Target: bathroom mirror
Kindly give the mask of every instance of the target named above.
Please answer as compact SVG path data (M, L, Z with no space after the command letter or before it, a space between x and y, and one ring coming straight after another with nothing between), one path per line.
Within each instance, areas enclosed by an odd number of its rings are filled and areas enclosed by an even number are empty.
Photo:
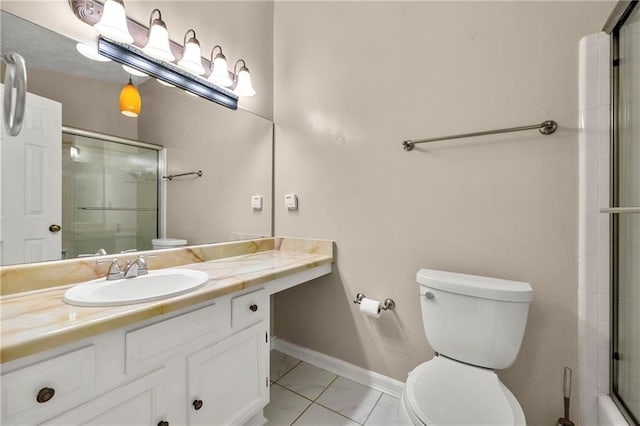
M188 175L170 180L164 178L158 189L158 197L148 197L155 189L138 189L134 198L145 199L144 212L131 206L116 206L123 209L115 213L104 210L92 217L112 218L98 226L97 220L85 220L73 228L83 241L82 252L95 253L106 244L110 232L117 233L123 230L112 217L132 215L130 219L148 227L147 210L150 199L164 215L158 226L158 236L188 240L189 245L259 237L272 235L272 178L273 122L245 110L233 111L174 88L166 87L147 77L132 77L142 97L142 111L136 119L120 114L118 101L121 90L130 77L116 62L93 62L77 53L75 41L4 11L0 11L1 52L16 52L24 56L27 66L27 92L60 102L62 111L62 125L87 131L100 140L99 134L157 145L165 148L158 158L169 175L201 171L203 176ZM63 183L61 204L68 201L70 188L60 176L70 172L63 165L75 163L68 156L105 154L110 149L115 152L109 159L111 169L125 169L125 163L135 162L126 145L108 142L103 146L96 142L73 142L61 137L62 171L43 179L61 179ZM113 207L114 203L101 188L90 189L87 177L79 176L74 188L101 195L83 203L83 207ZM130 240L135 247L106 248L108 253L128 249L151 250L151 241L145 237ZM111 193L118 194L126 190L125 186L136 180L137 189L142 178L133 171L126 171L132 179L111 179L122 184L111 189ZM1 171L3 200L2 209L15 208L4 200L6 191L14 178L6 166ZM72 258L78 253L65 247L64 237L59 258ZM254 209L251 205L251 196L261 196L262 208ZM110 178L92 179L103 186ZM25 262L37 260L37 249L32 258L26 257ZM74 223L67 211L65 223ZM93 168L85 164L82 174ZM12 142L4 136L3 145Z

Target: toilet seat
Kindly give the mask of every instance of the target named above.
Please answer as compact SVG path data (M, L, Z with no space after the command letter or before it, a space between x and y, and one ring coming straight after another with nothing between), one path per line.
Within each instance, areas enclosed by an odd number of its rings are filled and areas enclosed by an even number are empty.
M422 424L432 426L471 425L525 425L525 419L521 408L514 396L500 381L494 371L473 366L449 359L443 356L439 356L418 366L409 375L402 400L413 424Z

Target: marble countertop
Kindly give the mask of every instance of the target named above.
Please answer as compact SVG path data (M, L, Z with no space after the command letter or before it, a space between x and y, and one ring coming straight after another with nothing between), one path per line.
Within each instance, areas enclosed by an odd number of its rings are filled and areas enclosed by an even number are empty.
M63 293L75 284L69 284L7 295L0 297L1 322L0 345L0 362L6 362L160 315L170 312L295 273L333 262L333 247L330 241L321 241L320 245L309 244L310 240L292 240L276 239L275 249L175 266L207 272L211 278L208 284L194 291L174 297L151 302L123 306L103 307L79 307L66 304L62 300Z

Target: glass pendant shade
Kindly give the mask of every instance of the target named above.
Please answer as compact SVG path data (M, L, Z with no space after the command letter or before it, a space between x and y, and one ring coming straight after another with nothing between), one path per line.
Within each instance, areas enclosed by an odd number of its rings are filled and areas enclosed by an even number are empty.
M132 43L134 40L128 30L125 10L123 0L106 0L103 9L101 19L93 28L101 35L112 40L125 43Z
M154 9L151 14L148 41L144 48L142 49L144 53L156 59L172 62L175 58L171 51L170 46L168 32L164 23L161 18L160 12L158 9ZM160 17L156 19L152 19L155 12L157 12Z
M141 98L139 93L136 87L132 83L130 79L128 84L124 86L120 94L119 100L120 110L122 114L131 117L136 117L139 115L141 108Z
M213 61L213 65L211 74L208 79L210 81L215 84L219 86L228 87L232 85L233 83L232 79L229 77L228 66L225 56L220 53Z
M248 69L243 66L237 75L237 83L234 93L239 96L247 97L254 96L256 93L252 86L251 79Z
M185 39L183 51L183 57L176 64L188 72L198 75L202 75L206 72L202 64L200 44L196 38L195 31L189 29L185 35ZM193 33L193 37L186 39L189 33Z
M76 48L80 54L89 59L94 61L103 62L110 62L110 59L98 53L97 45L93 44L89 44L80 42L76 44Z

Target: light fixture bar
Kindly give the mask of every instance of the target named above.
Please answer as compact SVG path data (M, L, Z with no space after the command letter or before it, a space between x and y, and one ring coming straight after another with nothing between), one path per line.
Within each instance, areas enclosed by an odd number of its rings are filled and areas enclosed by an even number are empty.
M233 110L237 110L238 96L229 90L217 86L202 78L197 77L182 70L173 64L151 58L139 49L130 45L113 41L99 36L98 43L98 52L103 55L119 63L123 64L199 96L224 106Z

